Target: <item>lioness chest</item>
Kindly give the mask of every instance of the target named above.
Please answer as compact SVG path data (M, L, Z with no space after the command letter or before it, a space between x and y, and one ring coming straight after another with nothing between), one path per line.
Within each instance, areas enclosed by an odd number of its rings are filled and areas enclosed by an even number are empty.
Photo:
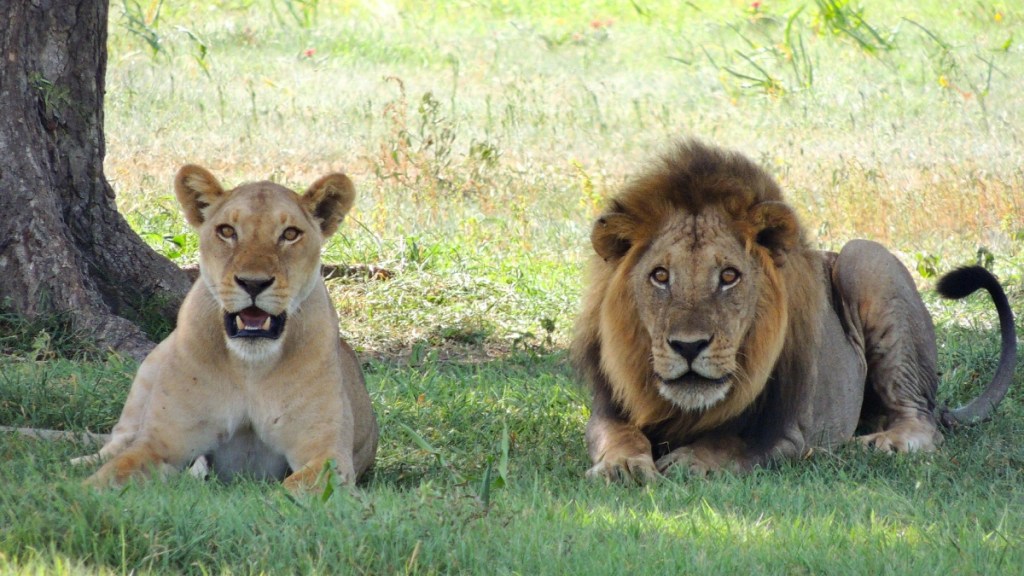
M176 420L189 432L181 440L189 444L186 452L188 461L205 456L213 473L226 481L241 473L257 477L282 479L296 463L288 463L288 448L295 445L312 423L331 423L344 413L341 383L343 376L337 362L329 360L311 361L305 359L324 357L307 350L297 354L286 342L279 355L255 361L230 354L216 339L207 340L186 332L173 335L154 352L155 360L166 354L170 361L145 362L139 376L153 383L145 421ZM328 344L333 338L325 337Z

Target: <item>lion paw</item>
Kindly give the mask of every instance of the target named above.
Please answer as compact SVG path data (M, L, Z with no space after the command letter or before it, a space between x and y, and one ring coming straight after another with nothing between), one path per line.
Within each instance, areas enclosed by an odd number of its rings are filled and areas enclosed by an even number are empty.
M693 476L703 477L709 474L724 471L739 473L749 470L751 465L744 455L741 440L727 438L709 442L700 442L678 448L659 459L656 464L659 471L663 473L670 468L685 468L688 473Z
M942 440L942 435L933 424L917 420L899 422L880 432L865 435L856 438L862 445L874 448L883 452L912 452L917 451L930 452L934 451Z
M687 445L679 448L660 458L656 463L658 471L664 474L670 468L685 468L690 475L701 477L706 476L709 472L713 472L720 469L719 463L706 461L700 457L697 451Z
M606 483L619 482L633 482L641 484L653 483L659 479L658 471L651 456L643 454L635 456L618 458L614 460L605 459L597 463L586 472L586 477L590 479L603 479Z

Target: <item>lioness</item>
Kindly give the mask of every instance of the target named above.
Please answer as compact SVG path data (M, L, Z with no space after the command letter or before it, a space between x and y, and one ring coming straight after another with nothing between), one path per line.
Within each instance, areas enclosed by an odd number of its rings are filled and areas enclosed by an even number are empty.
M572 361L593 392L586 438L592 463L588 477L650 480L674 466L699 474L722 469L742 471L780 459L798 457L814 446L830 447L850 439L859 425L878 424L859 441L885 451L934 450L942 438L937 423L949 425L985 418L1003 398L1012 378L1016 356L1015 328L1007 299L996 279L981 267L959 269L940 280L937 290L947 297L961 298L982 287L991 294L999 314L1002 348L996 376L978 399L960 410L936 409L936 348L933 324L907 271L895 257L876 242L850 241L838 254L814 250L794 212L771 177L745 157L693 141L683 142L611 200L593 227L591 238L595 253L572 348Z
M177 470L201 458L219 478L230 479L238 473L281 480L291 490L312 487L329 461L342 481L351 484L374 462L379 429L354 351L339 337L338 320L321 275L320 252L325 238L333 234L354 203L355 192L351 180L341 173L321 177L302 196L273 182L248 183L227 192L206 169L189 164L178 172L174 187L187 219L200 235L200 274L180 309L176 329L150 353L140 366L121 415L108 443L96 454L83 460L107 460L86 482L100 487L150 475L154 471Z

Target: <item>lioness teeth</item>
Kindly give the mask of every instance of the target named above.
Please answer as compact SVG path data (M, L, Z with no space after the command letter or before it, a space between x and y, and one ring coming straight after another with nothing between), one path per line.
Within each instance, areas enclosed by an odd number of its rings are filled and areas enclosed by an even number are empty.
M241 316L235 316L236 326L239 331L245 330L245 324Z
M261 329L265 331L269 331L271 327L271 317L268 316L263 322L262 325Z

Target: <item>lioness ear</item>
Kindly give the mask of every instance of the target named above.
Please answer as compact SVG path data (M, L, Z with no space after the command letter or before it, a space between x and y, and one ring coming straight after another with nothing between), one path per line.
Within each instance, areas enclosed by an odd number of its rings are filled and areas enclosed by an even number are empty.
M800 223L795 213L786 203L775 201L766 201L754 205L748 213L748 221L753 227L754 238L755 242L769 250L776 265L780 267L784 265L787 253L798 245L800 238Z
M353 206L355 198L354 185L346 175L339 173L334 173L323 177L314 182L302 197L304 205L317 220L325 237L334 233L345 216Z
M198 227L205 221L207 209L214 203L224 197L225 191L215 177L207 170L196 165L185 165L178 172L175 179L175 191L177 198L183 209L187 221L194 227Z
M620 207L616 205L613 210L599 217L592 228L591 237L592 244L597 254L606 261L621 258L631 248L632 243L630 234L635 226L633 219L626 213L614 209Z

